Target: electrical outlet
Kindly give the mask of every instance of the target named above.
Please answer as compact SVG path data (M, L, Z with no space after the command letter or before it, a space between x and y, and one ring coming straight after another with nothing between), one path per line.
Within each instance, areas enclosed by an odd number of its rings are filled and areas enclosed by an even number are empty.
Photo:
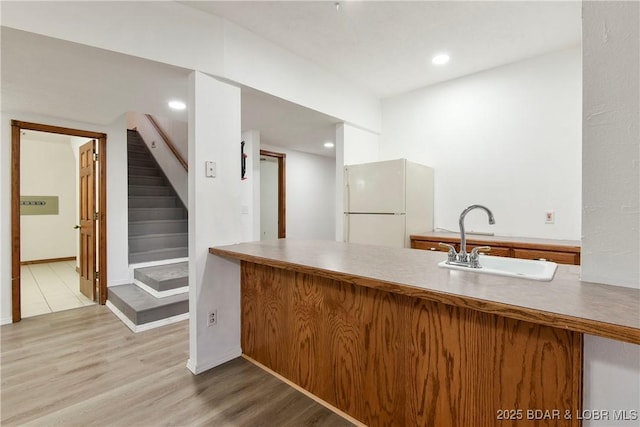
M216 176L216 163L213 161L206 161L205 164L206 173L206 177L215 178Z
M208 313L207 325L210 327L211 326L213 326L217 324L217 309L214 309Z
M545 214L545 223L548 224L554 224L555 220L555 215L554 211L547 211Z

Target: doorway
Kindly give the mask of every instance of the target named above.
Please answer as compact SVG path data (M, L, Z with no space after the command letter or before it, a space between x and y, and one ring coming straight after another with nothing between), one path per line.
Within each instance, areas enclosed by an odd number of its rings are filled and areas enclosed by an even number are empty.
M85 196L83 204L90 207L84 211L91 211L90 219L82 217L81 205L77 204L76 208L80 215L78 228L85 235L89 234L94 243L82 249L83 239L79 239L79 268L80 276L85 276L84 289L83 293L100 304L105 304L107 296L106 281L106 145L106 134L94 132L12 120L11 181L12 188L11 195L12 289L12 320L17 323L22 317L22 305L21 286L22 282L21 261L22 238L21 233L21 207L32 213L40 209L50 209L54 204L57 210L58 197L43 198L39 195L30 200L21 193L21 136L24 131L33 131L72 136L91 140L90 162L85 161L85 172L87 172L86 166L90 166L88 173L83 173L82 167L77 171L81 175L93 175L94 184L85 185ZM78 190L81 195L83 188L81 184ZM60 271L64 271L62 265L57 265ZM78 288L82 285L80 279L77 284ZM89 151L85 148L85 157ZM79 149L79 156L83 151ZM88 286L87 278L90 282Z
M286 154L273 152L264 150L260 150L260 185L261 189L260 196L260 218L261 227L260 232L261 240L271 240L275 239L286 238Z

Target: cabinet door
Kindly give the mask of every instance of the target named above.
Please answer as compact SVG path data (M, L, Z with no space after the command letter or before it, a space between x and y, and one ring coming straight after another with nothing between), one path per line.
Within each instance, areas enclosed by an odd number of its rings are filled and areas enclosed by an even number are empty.
M419 240L412 240L411 245L412 248L425 250L436 251L448 252L448 248L443 248L439 246L439 241ZM445 242L451 244L456 247L458 251L459 245L454 243Z
M531 259L541 259L562 264L568 264L579 265L579 259L577 254L569 252L563 252L539 250L527 249L520 249L514 248L514 258Z
M484 245L480 245L476 244L475 245L467 244L467 252L471 252L473 248L480 246L488 246L492 249L489 251L482 251L479 253L492 256L511 257L511 252L510 248L504 247L496 247L489 244Z

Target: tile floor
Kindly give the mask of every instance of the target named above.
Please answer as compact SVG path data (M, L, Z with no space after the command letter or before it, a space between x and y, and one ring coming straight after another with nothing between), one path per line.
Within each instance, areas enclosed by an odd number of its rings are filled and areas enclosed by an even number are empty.
M76 261L63 261L53 263L22 265L21 270L21 313L23 318L85 306L95 303L80 293L78 273L75 271Z

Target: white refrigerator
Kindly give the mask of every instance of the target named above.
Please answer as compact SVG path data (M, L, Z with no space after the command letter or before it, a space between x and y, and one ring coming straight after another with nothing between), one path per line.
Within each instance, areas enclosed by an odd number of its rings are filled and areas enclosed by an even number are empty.
M433 231L433 168L408 161L405 159L393 160L364 164L345 166L344 171L344 241L348 242L397 247L410 247L410 234Z

